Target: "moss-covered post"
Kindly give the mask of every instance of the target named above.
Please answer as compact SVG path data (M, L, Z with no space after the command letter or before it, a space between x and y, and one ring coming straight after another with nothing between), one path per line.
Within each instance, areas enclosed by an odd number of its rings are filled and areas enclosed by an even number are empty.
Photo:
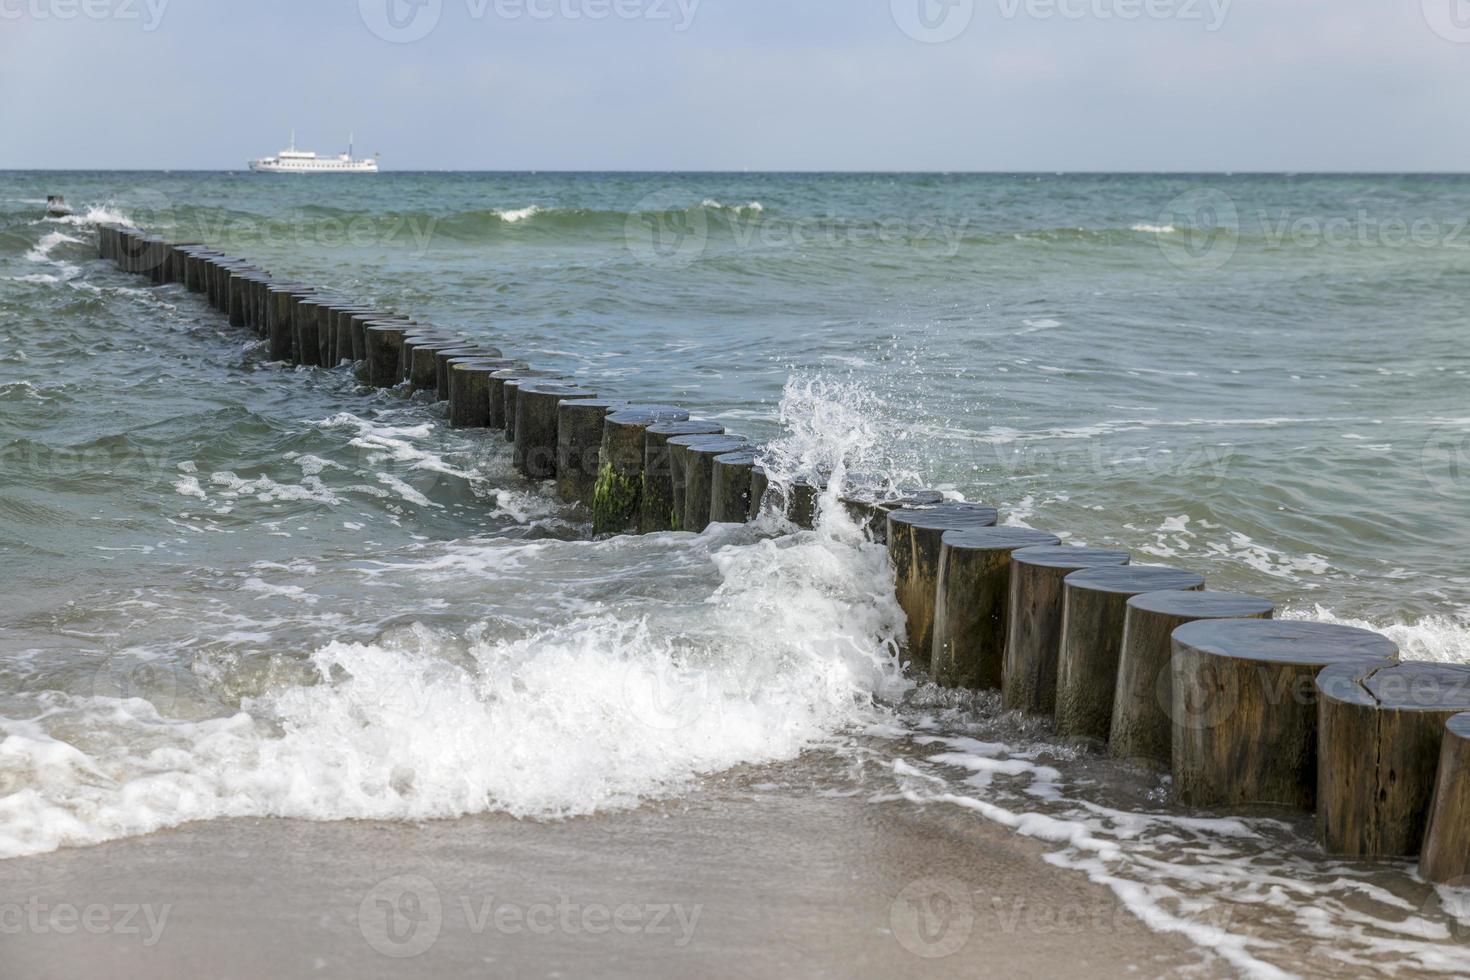
M683 482L675 484L670 439L680 436L697 435L707 436L724 434L724 427L708 420L691 420L686 421L659 423L649 427L645 435L643 482L638 523L639 533L651 533L674 530L677 526L677 516L682 510L682 500L685 488ZM676 498L681 506L675 508Z
M1442 741L1434 795L1419 867L1420 874L1431 883L1443 884L1461 880L1470 875L1470 713L1454 715L1446 724Z
M995 508L973 503L953 502L925 508L900 509L889 514L887 535L890 560L895 571L897 599L907 618L908 652L912 665L926 669L930 667L940 562L944 533L953 530L965 530L995 526L999 515Z
M1180 802L1197 807L1280 805L1311 811L1315 806L1317 790L1318 708L1315 679L1320 672L1336 663L1374 665L1399 658L1397 645L1377 633L1344 626L1301 621L1244 619L1199 621L1182 625L1173 634L1173 785Z
M1211 591L1171 591L1148 592L1128 599L1109 741L1111 753L1116 757L1136 761L1167 771L1172 762L1172 637L1174 630L1186 623L1209 619L1272 618L1275 606L1270 600L1248 595Z
M1429 817L1445 727L1453 716L1470 710L1470 665L1385 661L1378 666L1346 664L1332 666L1318 674L1316 681L1319 707L1317 808L1319 839L1327 853L1363 859L1416 857L1420 854Z
M630 405L626 400L598 398L575 401L563 401L558 406L556 491L559 499L567 503L580 503L588 508L592 507L599 470L599 457L605 417L613 412L629 409Z
M983 527L945 532L941 540L930 663L931 676L940 686L978 690L998 690L1002 685L1011 574L1011 555L1020 549L1060 545L1060 539L1053 534L1025 528L1005 527Z
M604 419L603 436L599 450L599 473L593 496L593 532L598 535L621 533L633 529L640 509L646 429L660 422L688 420L688 412L673 407L653 406L621 411L609 415Z
M551 480L557 477L559 407L562 402L596 400L597 392L555 383L527 383L519 384L516 391L516 415L514 449L514 464L523 475L532 480Z

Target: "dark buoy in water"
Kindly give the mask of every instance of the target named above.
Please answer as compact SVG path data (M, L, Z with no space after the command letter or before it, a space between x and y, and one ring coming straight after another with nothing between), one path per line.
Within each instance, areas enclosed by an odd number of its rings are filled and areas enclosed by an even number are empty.
M532 480L549 480L557 477L559 408L562 402L596 400L597 393L576 387L552 383L524 383L517 386L514 463L523 475Z
M660 422L688 421L687 411L671 406L639 406L605 416L599 453L599 473L593 495L593 514L594 534L623 533L634 528L641 505L645 435L649 427Z
M1356 858L1410 858L1421 854L1432 802L1446 724L1456 715L1470 710L1470 665L1384 661L1379 665L1341 664L1323 670L1316 679L1319 708L1317 808L1319 839L1328 853Z
M675 483L670 439L680 436L695 435L713 436L725 434L724 426L703 419L677 422L658 423L649 427L645 433L644 472L638 527L640 533L652 533L675 530L681 512L685 487L683 482Z
M1461 881L1470 874L1470 713L1454 715L1445 725L1430 816L1419 866L1420 874L1428 881L1439 884Z
M1088 738L1106 742L1110 734L1128 600L1140 594L1169 590L1196 591L1204 589L1205 577L1193 572L1162 566L1130 565L1089 569L1071 574L1065 581L1064 628L1059 660L1056 710L1057 732L1064 736Z
M931 677L941 686L979 690L1000 689L1004 663L1011 576L1011 554L1020 549L1060 545L1060 539L1049 533L1024 528L1002 527L984 527L944 532L941 541L930 664Z
M1111 753L1117 757L1142 762L1167 771L1172 761L1172 634L1177 628L1189 622L1213 619L1270 619L1275 612L1272 601L1253 596L1222 592L1173 590L1145 593L1128 599L1109 741Z
M1065 578L1076 571L1090 568L1129 565L1130 555L1123 551L1063 546L1021 549L1012 554L1011 580L1005 662L1003 673L1002 700L1004 709L1049 717L1055 713L1058 665L1064 616Z
M912 663L925 669L929 667L932 648L938 578L943 536L947 531L992 527L997 523L998 513L995 508L973 503L953 502L926 508L899 509L889 514L887 535L890 559L895 571L897 598L908 619L908 652Z
M1200 621L1182 625L1173 634L1173 739L1172 766L1175 792L1184 804L1199 807L1281 805L1310 811L1316 805L1318 742L1317 674L1338 663L1372 666L1399 659L1397 645L1379 634L1355 628L1313 622L1245 619Z

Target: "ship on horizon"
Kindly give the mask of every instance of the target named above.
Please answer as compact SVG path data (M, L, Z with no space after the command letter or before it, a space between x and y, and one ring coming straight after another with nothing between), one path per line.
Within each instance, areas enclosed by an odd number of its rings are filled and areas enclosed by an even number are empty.
M293 130L289 147L272 156L261 158L247 162L250 172L293 174L351 174L378 173L378 155L374 154L372 158L355 159L353 155L353 137L349 135L349 147L347 152L334 157L323 157L311 151L297 150L295 143L295 135Z

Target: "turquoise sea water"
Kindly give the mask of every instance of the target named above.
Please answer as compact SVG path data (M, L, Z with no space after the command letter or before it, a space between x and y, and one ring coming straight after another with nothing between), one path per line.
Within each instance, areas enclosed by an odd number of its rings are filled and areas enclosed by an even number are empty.
M1380 966L1390 939L1419 944L1417 966L1464 969L1464 946L1405 868L1372 877L1406 907L1339 883L1364 873L1314 859L1308 827L1272 819L1183 828L1160 816L1157 842L1139 845L1124 814L1169 812L1156 776L1125 775L1137 791L1104 816L1082 789L1104 762L1047 741L1045 730L911 685L891 656L897 625L882 553L830 530L791 538L763 527L592 543L583 515L514 475L502 439L446 429L441 406L360 388L349 372L287 369L178 287L151 287L95 259L94 222L127 219L174 240L202 241L280 272L475 335L608 394L684 405L750 436L996 504L1005 519L1206 573L1212 586L1267 595L1288 612L1385 628L1414 656L1470 661L1470 579L1459 551L1470 535L1470 424L1464 339L1470 276L1470 178L1426 176L567 174L393 174L303 179L216 173L0 173L0 739L0 855L39 852L226 814L419 819L500 809L540 818L632 805L733 765L782 758L895 726L909 734L869 750L955 782L947 797L1048 812L1144 848L1102 858L1069 844L1059 854L1097 879L1140 880L1250 910L1231 926L1198 937L1252 971L1273 960L1269 940L1308 923L1359 967ZM1250 900L1284 848L1300 894ZM1223 881L1182 872L1180 834L1232 871ZM977 784L975 760L1013 753L1027 764ZM65 193L77 216L43 219L46 194ZM899 768L889 789L936 803ZM1140 901L1181 911L1163 891Z

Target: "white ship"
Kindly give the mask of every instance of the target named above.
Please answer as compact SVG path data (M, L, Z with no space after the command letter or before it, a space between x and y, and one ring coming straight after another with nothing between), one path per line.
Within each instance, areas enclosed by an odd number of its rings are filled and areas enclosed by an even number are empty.
M355 174L379 172L376 153L372 158L354 159L350 137L348 151L335 157L319 157L315 152L297 150L293 131L290 147L273 156L250 161L248 165L251 172L298 174Z

